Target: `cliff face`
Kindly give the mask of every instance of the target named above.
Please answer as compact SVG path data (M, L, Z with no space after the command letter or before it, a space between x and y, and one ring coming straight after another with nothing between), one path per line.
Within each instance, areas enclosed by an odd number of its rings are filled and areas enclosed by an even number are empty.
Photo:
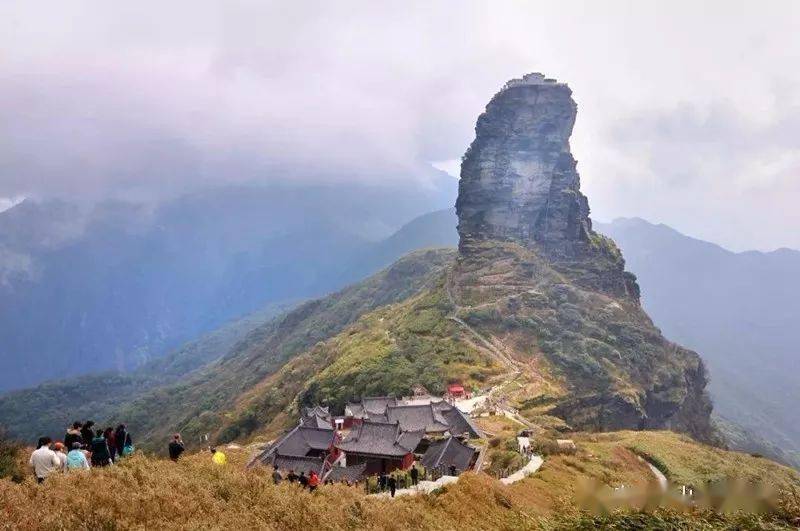
M550 414L563 418L574 427L599 430L668 428L689 433L702 440L712 440L709 420L711 405L705 391L706 371L698 355L666 340L639 305L639 289L634 276L625 271L625 262L614 242L592 231L587 198L580 191L580 179L568 144L578 109L567 86L534 73L509 82L490 102L476 124L476 137L463 159L458 203L459 254L451 286L461 317L477 329L512 346L516 353L546 360L564 384L565 392L553 398ZM490 306L495 312L487 318Z
M530 74L521 79L509 82L491 101L477 122L476 137L463 159L457 211L459 218L458 230L463 244L484 239L516 241L527 245L535 242L539 247L555 255L568 255L574 252L574 245L587 242L591 228L588 201L579 189L580 183L575 160L570 152L569 140L576 117L577 107L566 84L548 80L539 74Z

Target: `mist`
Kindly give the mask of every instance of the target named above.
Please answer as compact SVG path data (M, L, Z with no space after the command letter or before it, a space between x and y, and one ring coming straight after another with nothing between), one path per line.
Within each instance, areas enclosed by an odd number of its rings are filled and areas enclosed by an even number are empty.
M474 123L486 102L506 80L534 70L570 83L580 108L572 145L595 218L639 216L734 249L800 247L800 214L793 204L800 191L800 103L798 99L800 44L794 35L800 19L798 4L788 1L734 8L723 2L674 2L666 6L637 2L496 3L470 2L405 3L402 8L375 2L142 2L126 5L85 2L55 3L6 1L0 9L0 211L22 197L58 197L82 202L101 199L156 200L208 187L234 184L367 182L430 186L429 163L455 174L459 159L472 138Z

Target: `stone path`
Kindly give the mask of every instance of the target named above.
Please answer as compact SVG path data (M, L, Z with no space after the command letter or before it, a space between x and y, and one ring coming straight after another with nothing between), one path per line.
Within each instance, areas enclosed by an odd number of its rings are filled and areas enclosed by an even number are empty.
M435 481L420 481L416 486L404 489L400 489L395 492L395 497L414 495L431 492L446 485L454 483L458 481L458 476L443 476ZM391 497L389 492L385 492L369 495L371 497L375 497L386 498Z
M535 454L523 468L505 478L500 479L501 483L508 485L515 483L536 472L540 468L544 461L542 457Z

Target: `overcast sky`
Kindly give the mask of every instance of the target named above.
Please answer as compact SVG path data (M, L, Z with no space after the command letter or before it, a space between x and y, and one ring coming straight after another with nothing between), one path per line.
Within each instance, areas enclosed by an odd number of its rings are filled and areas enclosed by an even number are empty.
M608 220L618 216L640 216L737 250L800 245L800 2L503 2L268 2L264 1L106 2L7 0L0 4L0 208L21 196L104 197L151 197L221 181L292 178L268 168L303 167L298 173L331 180L331 175L377 175L370 167L411 167L416 160L453 168L471 140L476 117L505 80L536 70L569 83L580 108L572 145L595 219ZM409 176L409 187L424 184Z

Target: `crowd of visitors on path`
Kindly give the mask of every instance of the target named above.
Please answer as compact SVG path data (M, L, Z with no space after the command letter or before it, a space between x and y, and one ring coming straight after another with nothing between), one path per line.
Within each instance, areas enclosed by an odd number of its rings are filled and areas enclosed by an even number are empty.
M125 424L118 425L116 429L109 427L105 429L94 429L95 424L92 420L84 422L76 422L66 431L63 441L54 441L49 437L41 437L38 441L36 450L32 453L29 463L39 483L54 473L108 466L133 453L134 449L132 438Z
M298 476L292 468L288 473L285 478L277 466L274 466L274 470L272 474L273 483L277 485L281 483L285 480L291 484L297 484L304 489L307 489L312 492L318 488L321 482L319 475L313 469L307 477L304 470Z

